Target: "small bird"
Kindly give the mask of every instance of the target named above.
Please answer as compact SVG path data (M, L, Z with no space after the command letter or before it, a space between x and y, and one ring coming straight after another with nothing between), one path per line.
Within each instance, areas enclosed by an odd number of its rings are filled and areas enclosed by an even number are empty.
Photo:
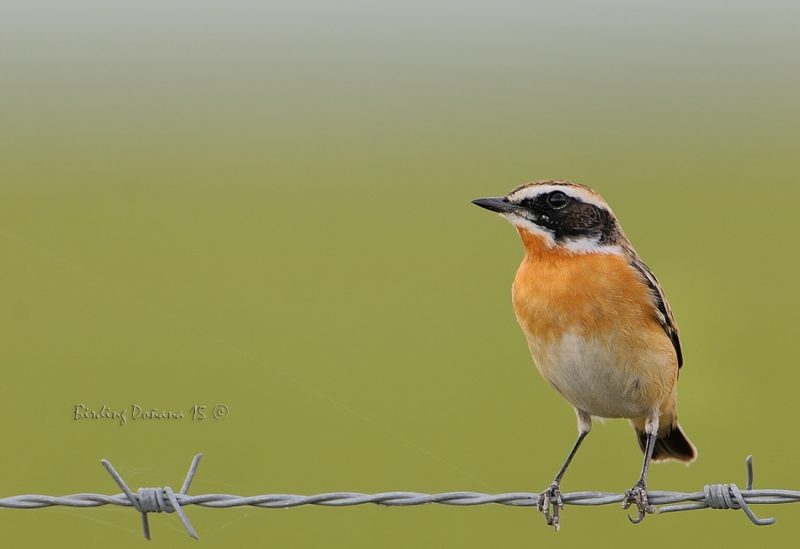
M636 253L606 201L589 187L566 180L542 180L518 186L504 197L475 199L473 204L504 216L518 231L526 253L513 281L512 296L514 310L539 373L576 409L579 436L549 488L540 494L538 505L548 524L558 529L562 504L560 482L592 425L592 417L630 419L644 456L640 479L624 494L623 509L635 504L639 514L630 520L637 524L654 511L647 498L647 475L650 461L676 460L691 463L696 457L696 449L686 437L677 421L676 387L683 358L677 325L658 280Z

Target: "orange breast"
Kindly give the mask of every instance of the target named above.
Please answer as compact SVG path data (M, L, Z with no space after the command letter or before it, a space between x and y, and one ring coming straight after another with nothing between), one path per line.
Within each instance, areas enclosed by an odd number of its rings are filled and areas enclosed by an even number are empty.
M517 272L513 286L513 297L515 312L527 335L540 339L560 338L565 331L592 334L610 330L651 329L662 331L656 318L649 289L643 284L624 256L606 253L569 254L559 249L538 245L539 238L521 230L526 246L526 255Z
M521 230L526 246L526 255L517 272L513 287L514 310L525 335L538 369L573 405L594 415L609 417L634 417L651 409L662 406L672 398L677 377L677 360L670 340L658 322L650 292L624 256L611 253L572 254L547 246L536 236Z

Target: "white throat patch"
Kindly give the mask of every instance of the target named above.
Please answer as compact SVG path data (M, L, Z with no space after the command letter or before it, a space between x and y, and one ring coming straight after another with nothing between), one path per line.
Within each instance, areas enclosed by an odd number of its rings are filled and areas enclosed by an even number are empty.
M513 225L542 238L548 248L554 248L559 247L575 255L592 253L605 254L623 255L624 253L621 247L617 245L599 244L599 237L584 237L568 238L559 243L556 242L554 233L520 216L513 213L501 214Z

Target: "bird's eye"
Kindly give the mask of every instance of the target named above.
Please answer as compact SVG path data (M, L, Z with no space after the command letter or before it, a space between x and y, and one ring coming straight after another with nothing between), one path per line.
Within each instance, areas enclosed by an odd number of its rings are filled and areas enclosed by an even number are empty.
M566 206L571 200L569 196L564 193L560 191L556 191L551 193L547 197L547 202L549 206L555 209L560 209Z

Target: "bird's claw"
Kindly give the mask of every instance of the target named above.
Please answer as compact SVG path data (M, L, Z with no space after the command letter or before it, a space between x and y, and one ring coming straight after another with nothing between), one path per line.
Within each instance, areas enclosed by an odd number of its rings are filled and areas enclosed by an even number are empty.
M622 507L624 509L628 509L632 504L636 504L638 515L634 518L628 516L629 520L634 524L638 524L642 522L647 514L652 514L656 511L653 506L649 504L647 494L646 486L641 482L625 492Z
M556 532L560 527L560 512L564 506L559 485L555 483L539 495L537 506L539 511L543 513L548 526L553 526Z

